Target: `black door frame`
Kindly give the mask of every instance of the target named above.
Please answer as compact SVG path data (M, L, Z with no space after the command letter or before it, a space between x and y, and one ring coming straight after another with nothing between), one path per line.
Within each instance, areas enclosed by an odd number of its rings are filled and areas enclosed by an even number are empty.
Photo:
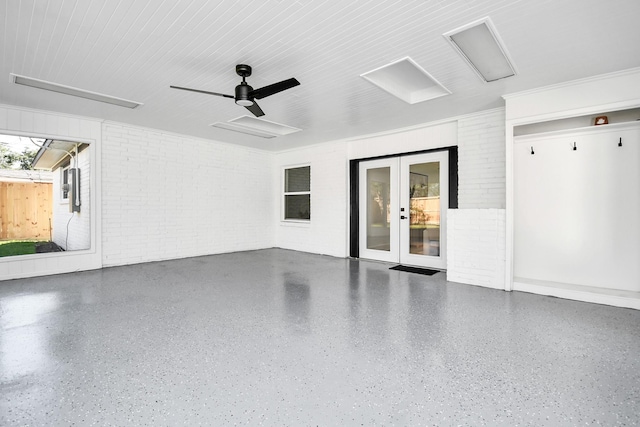
M350 187L350 215L349 222L350 226L349 251L350 258L359 258L359 166L360 162L389 158L396 158L421 154L439 152L445 151L448 152L449 172L449 209L458 209L458 146L445 147L418 151L399 153L387 155L365 158L353 159L349 161Z

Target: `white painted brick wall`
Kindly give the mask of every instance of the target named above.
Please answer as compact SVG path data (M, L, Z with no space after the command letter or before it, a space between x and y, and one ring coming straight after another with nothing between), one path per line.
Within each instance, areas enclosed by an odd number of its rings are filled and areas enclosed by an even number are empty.
M475 208L505 208L505 185L506 181L505 166L505 109L498 109L463 117L458 120L459 170L459 207L464 209Z
M447 213L447 280L462 283L470 284L499 289L504 289L505 261L506 257L505 246L505 209L449 209Z
M277 222L276 247L342 257L348 256L347 248L348 230L348 164L345 143L328 143L277 154L273 177L276 184L274 199L278 201L274 213ZM283 168L307 164L311 166L311 222L304 224L282 221L283 175Z
M342 256L348 256L348 160L443 147L459 144L459 207L464 208L504 208L505 201L504 109L498 109L463 117L457 121L347 142L336 142L277 154L278 169L273 178L280 183L276 197L281 198L281 181L282 167L312 164L312 222L308 225L298 225L281 223L277 233L277 245L284 248ZM459 244L466 248L476 237L462 235L448 242L454 251ZM504 228L491 227L485 231L494 240L499 238L498 232L504 235ZM474 282L471 266L466 265L467 283ZM281 217L279 205L275 216ZM493 252L494 257L502 256ZM474 284L484 284L484 280ZM478 277L485 273L479 271ZM465 254L471 256L472 251Z
M458 142L459 150L458 169L459 185L458 189L459 209L449 210L447 220L447 280L499 289L504 289L505 259L505 234L506 230L505 213L506 198L505 109L496 109L463 117L458 120Z
M348 159L433 148L459 144L460 204L461 209L453 212L449 224L452 234L448 247L452 257L450 268L451 280L484 285L500 283L497 279L491 281L486 269L500 279L499 272L487 266L501 256L499 241L504 241L504 226L487 226L481 239L475 237L478 230L465 231L464 220L459 228L455 218L482 215L484 210L504 207L504 111L496 110L465 117L455 122L349 142L334 142L277 154L108 122L101 125L95 121L52 113L0 106L0 130L17 133L68 139L74 137L97 145L97 170L101 178L95 182L98 211L91 213L101 219L94 224L103 244L96 252L68 258L0 261L0 278L4 278L99 267L95 256L106 266L277 246L297 250L341 256L348 256ZM312 222L305 227L280 222L282 166L312 164Z
M273 155L267 152L206 140L165 133L159 131L106 122L103 126L102 173L103 191L102 215L103 221L103 265L108 266L263 248L274 246L273 189L275 185L272 181Z
M67 251L82 250L89 249L91 245L91 190L90 186L91 180L91 173L90 150L86 149L78 153L78 161L77 166L81 172L80 182L81 186L80 191L81 208L80 212L73 213L69 212L69 200L63 200L61 192L61 168L54 170L53 201L53 241ZM70 167L76 167L75 163L72 159Z

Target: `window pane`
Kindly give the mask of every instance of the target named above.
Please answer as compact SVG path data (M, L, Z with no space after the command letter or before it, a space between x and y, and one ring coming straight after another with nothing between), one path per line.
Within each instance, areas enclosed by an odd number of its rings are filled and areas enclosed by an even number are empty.
M68 199L68 190L66 186L67 185L69 184L68 173L69 175L69 170L70 169L66 168L62 170L62 198L64 199Z
M285 172L285 192L297 192L310 191L310 166L305 167L286 169Z
M310 195L285 195L285 219L291 219L310 220Z

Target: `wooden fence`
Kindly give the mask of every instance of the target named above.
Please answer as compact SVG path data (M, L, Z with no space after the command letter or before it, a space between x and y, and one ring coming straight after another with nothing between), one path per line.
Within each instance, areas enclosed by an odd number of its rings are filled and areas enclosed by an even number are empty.
M0 240L35 239L46 241L50 240L50 221L52 214L53 195L51 183L24 182L0 182Z

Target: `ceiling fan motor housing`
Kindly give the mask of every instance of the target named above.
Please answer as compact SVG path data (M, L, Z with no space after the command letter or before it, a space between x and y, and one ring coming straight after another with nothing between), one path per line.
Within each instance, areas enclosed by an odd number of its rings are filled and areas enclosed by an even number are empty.
M240 85L236 86L235 91L235 100L236 104L243 106L249 106L254 104L253 100L249 94L254 90L251 86L244 82L243 81Z

